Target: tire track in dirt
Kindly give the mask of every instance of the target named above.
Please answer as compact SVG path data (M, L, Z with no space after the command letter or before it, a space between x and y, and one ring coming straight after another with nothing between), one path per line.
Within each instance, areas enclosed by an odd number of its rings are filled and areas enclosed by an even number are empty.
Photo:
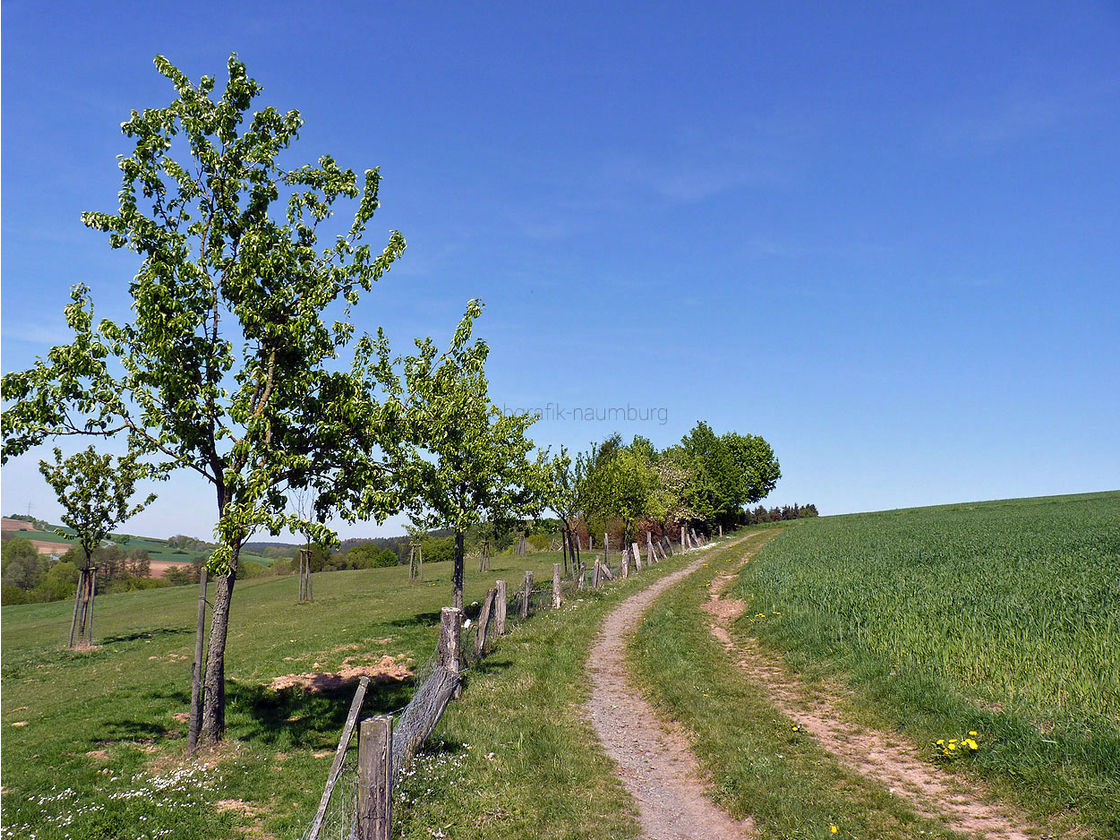
M588 668L591 679L591 693L584 709L608 755L617 765L616 771L637 803L644 836L653 840L741 840L752 835L751 820L734 820L707 798L698 764L677 724L661 722L650 705L627 680L626 648L628 635L636 629L644 613L659 595L699 568L712 554L704 550L693 562L624 600L607 617L589 655ZM737 541L742 542L756 535L750 535Z
M723 592L733 583L740 568L752 558L750 553L731 572L717 576L709 586L709 601L702 606L711 616L710 632L735 658L738 666L754 681L765 688L772 704L817 740L818 744L852 771L879 781L923 817L943 821L948 828L966 835L991 840L1029 840L1046 834L1031 826L1012 807L995 802L992 796L974 784L941 771L921 759L916 749L895 734L870 729L847 721L832 701L810 692L775 659L764 655L753 641L737 646L730 637L729 626L747 609L744 601L720 598ZM837 694L841 689L830 687Z

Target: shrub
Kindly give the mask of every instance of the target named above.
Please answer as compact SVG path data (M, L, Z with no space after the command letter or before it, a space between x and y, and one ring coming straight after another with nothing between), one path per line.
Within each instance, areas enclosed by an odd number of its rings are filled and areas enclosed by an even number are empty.
M257 562L248 560L243 560L238 563L237 572L238 579L250 579L262 577L270 574L269 567Z

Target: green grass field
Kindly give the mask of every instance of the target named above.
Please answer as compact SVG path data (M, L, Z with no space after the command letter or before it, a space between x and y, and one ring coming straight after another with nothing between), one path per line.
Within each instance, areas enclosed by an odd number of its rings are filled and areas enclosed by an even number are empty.
M229 744L214 765L191 770L182 761L187 723L175 717L187 711L197 588L181 587L98 597L93 626L99 650L84 654L62 650L71 606L62 602L3 607L3 838L229 838L243 825L279 838L298 838L314 813L353 689L317 694L267 688L272 678L289 673L336 671L348 655L397 656L421 666L432 654L438 633L438 609L450 600L450 564L426 564L426 582L409 586L405 567L314 575L315 603L296 606L297 578L262 578L237 583L227 655ZM470 679L462 700L448 711L419 773L404 786L397 821L405 837L430 837L429 828L456 825L450 836L628 837L637 833L624 795L576 706L584 688L583 661L601 615L617 598L676 566L665 562L638 579L518 625ZM543 553L521 558L498 554L484 578L468 569L466 600L479 600L495 578L505 577L514 589L526 568L545 582L558 555ZM404 706L415 687L409 681L372 684L363 713L387 713ZM246 810L218 810L220 800L241 800ZM572 797L572 786L589 792L587 797Z
M985 732L984 748L971 757L967 767L1039 817L1073 817L1103 838L1120 835L1120 553L1120 493L1112 493L988 502L835 517L795 523L744 569L733 595L749 601L747 613L736 630L754 636L807 675L842 674L871 705L865 708L923 745L973 729ZM751 621L758 612L769 618Z

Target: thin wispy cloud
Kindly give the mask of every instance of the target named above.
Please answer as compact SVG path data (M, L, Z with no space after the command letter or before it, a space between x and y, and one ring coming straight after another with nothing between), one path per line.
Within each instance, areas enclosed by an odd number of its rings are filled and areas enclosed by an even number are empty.
M944 154L990 153L1015 143L1079 124L1115 108L1116 96L1120 88L1120 80L1110 80L1085 89L1045 92L1015 92L987 101L974 101L934 117L928 126L926 142L932 150Z

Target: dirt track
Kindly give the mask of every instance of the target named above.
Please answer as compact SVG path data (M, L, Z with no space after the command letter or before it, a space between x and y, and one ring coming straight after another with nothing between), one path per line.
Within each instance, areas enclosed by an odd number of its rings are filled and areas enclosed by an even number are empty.
M677 724L662 722L627 677L626 642L656 598L700 567L712 554L704 550L688 565L626 599L608 615L589 655L591 690L585 711L626 787L637 803L644 836L653 840L737 840L752 836L752 820L735 821L707 798L697 762ZM729 633L730 623L743 612L744 603L720 597L735 578L738 566L711 581L706 611L711 615L711 632L735 656L737 663L751 678L765 686L774 705L815 738L821 746L851 770L881 782L919 814L942 821L948 827L965 835L990 840L1028 840L1041 834L1011 809L994 801L985 792L922 761L914 749L893 733L871 731L848 722L832 701L809 693L776 662L763 656L757 649L744 649L734 644ZM756 533L741 539L744 564L765 541Z
M592 687L585 711L606 751L617 766L620 777L638 804L644 836L656 840L740 840L751 836L751 821L735 821L706 798L696 759L677 728L664 725L626 677L625 649L628 635L635 630L645 611L659 595L701 566L712 552L700 551L694 561L625 600L608 615L601 632L592 648L588 664Z
M1013 809L998 804L982 790L923 761L916 750L893 733L872 730L847 721L832 699L810 694L797 679L783 669L781 663L766 657L754 646L747 647L735 645L728 632L731 622L743 612L746 606L742 601L721 598L722 593L736 579L738 569L750 559L749 555L728 573L716 577L709 586L709 602L703 606L711 614L711 633L736 657L738 666L754 681L765 686L772 704L816 739L820 746L852 771L879 781L917 813L930 818L944 821L949 828L965 835L993 840L1024 840L1037 835ZM833 687L833 694L841 693L839 687Z

